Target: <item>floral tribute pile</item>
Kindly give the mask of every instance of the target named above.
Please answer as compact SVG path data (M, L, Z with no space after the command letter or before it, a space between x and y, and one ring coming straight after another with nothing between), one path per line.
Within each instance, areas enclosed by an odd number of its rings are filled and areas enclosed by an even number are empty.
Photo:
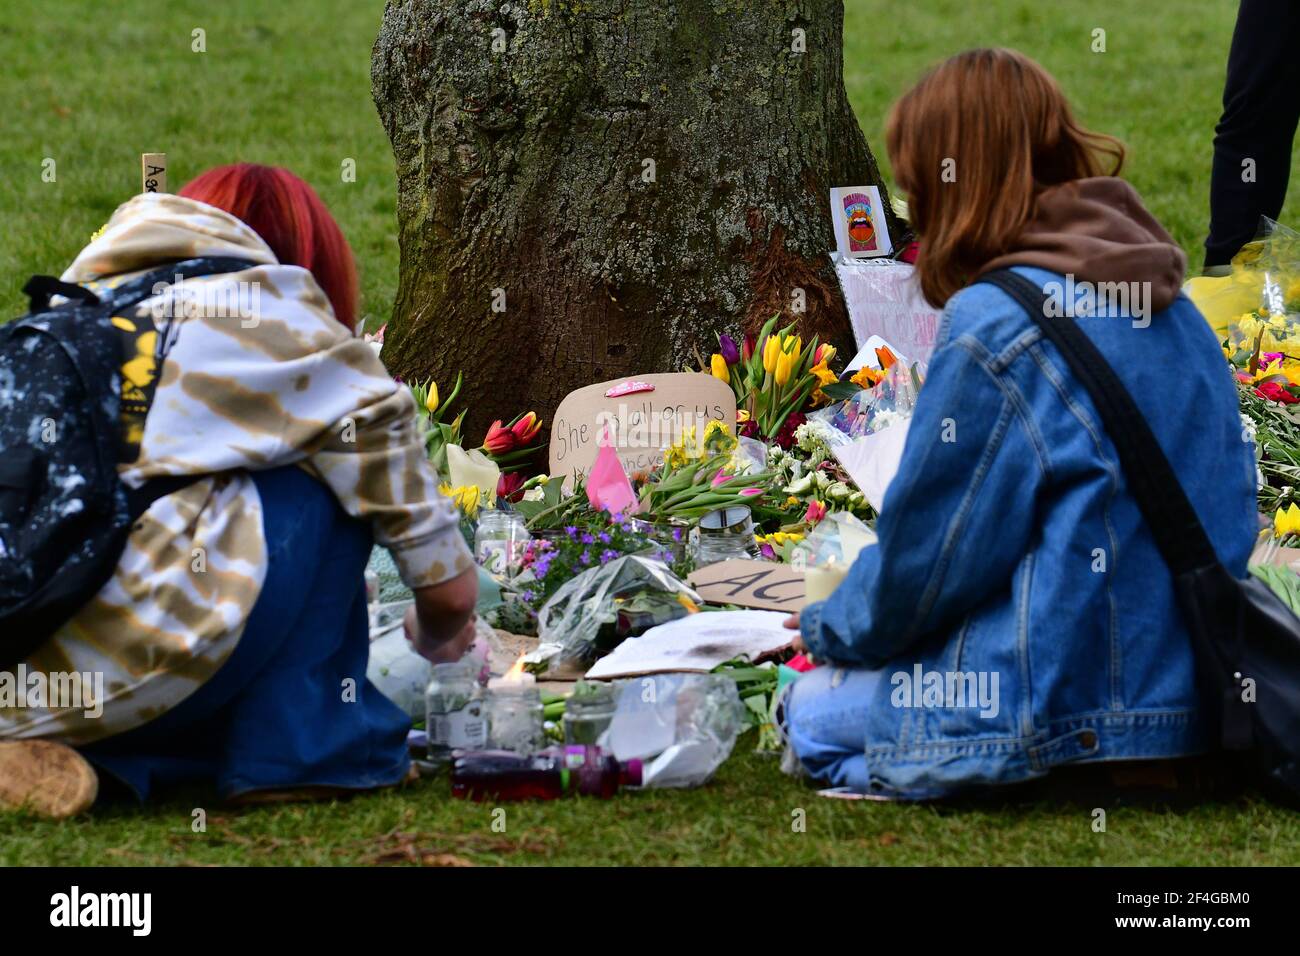
M659 561L681 580L696 566L700 522L717 513L748 515L748 556L758 560L791 561L795 550L828 514L847 513L870 526L875 513L832 452L834 448L906 418L924 370L901 362L887 349L878 350L875 362L849 372L838 366L836 348L815 338L804 339L775 315L758 334L737 338L719 335L717 350L694 371L726 382L736 395L736 421L713 421L701 429L686 425L656 468L628 476L636 502L626 513L611 514L593 507L582 481L566 483L545 473L541 420L532 410L492 424L476 445L464 432L466 409L457 406L463 382L459 376L444 395L435 381L408 383L424 426L428 453L441 478L440 490L457 504L466 538L473 543L478 526L487 513L506 511L520 516L527 535L500 581L507 596L498 625L520 633L535 633L539 612L565 582L633 555Z

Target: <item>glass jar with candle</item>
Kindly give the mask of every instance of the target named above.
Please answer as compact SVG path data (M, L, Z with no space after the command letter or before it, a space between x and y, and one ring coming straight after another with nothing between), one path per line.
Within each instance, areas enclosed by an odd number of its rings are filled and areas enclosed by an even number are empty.
M750 508L743 506L734 506L706 513L701 517L696 530L695 557L698 565L703 566L734 558L757 558L759 552L754 537L754 529Z
M578 681L565 706L564 724L565 742L570 745L596 745L601 734L611 725L616 709L615 686L611 683Z
M460 661L434 665L426 692L426 732L428 744L428 758L433 764L444 765L454 749L482 749L487 743L487 722L483 710L483 701L478 697L477 664L467 656Z
M494 678L489 683L488 692L484 700L489 744L492 748L522 753L533 753L545 747L544 708L539 691L530 675L522 675L518 678Z
M523 515L517 512L492 510L481 513L475 535L475 558L497 581L507 581L518 573L525 546L530 539Z

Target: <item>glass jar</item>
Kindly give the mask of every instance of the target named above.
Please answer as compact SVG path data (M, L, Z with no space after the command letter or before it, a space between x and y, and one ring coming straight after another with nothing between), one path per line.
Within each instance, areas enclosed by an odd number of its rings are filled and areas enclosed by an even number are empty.
M433 665L425 696L426 730L429 761L437 765L448 763L452 751L458 749L481 749L486 746L488 735L483 703L478 694L478 667L473 660L467 658L458 662Z
M615 687L609 683L578 681L565 706L564 724L565 742L569 745L597 745L599 738L610 725L616 710Z
M539 691L534 682L495 679L489 682L488 692L484 700L489 744L492 748L527 754L543 749L545 745L544 708Z
M476 561L488 571L494 579L503 582L510 580L519 572L525 546L531 539L522 514L501 510L490 510L481 513L475 534L474 546Z
M695 556L697 565L703 566L734 558L747 559L757 558L759 553L754 537L754 528L750 508L739 505L706 513L702 516L696 529Z
M671 565L680 564L686 560L690 541L690 523L673 518L667 523L653 524L644 520L632 518L631 522L634 529L649 538L656 547L656 556Z

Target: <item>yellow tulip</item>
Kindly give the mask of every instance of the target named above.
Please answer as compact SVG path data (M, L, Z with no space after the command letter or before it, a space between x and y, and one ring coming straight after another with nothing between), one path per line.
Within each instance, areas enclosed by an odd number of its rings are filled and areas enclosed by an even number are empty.
M712 375L725 383L729 383L730 376L728 366L724 358L721 354L716 353L711 356L710 362Z
M798 357L798 352L783 352L780 355L777 361L774 376L777 384L783 386L789 381L794 365Z
M770 335L764 343L762 351L763 366L765 371L770 374L775 372L777 360L781 353L781 343L778 337L774 335Z
M436 412L440 404L440 397L436 381L430 380L425 405L427 411L432 415Z
M1300 534L1300 506L1293 502L1288 508L1278 510L1274 516L1274 536L1280 538L1294 534Z

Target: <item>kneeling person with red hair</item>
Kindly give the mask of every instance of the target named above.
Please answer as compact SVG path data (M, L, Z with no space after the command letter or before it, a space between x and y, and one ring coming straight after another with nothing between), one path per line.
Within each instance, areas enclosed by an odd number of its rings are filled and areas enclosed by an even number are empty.
M337 224L310 186L286 170L245 164L211 169L176 195L143 194L122 205L62 278L101 291L171 263L208 257L244 260L248 268L167 284L118 323L126 336L157 346L124 350L123 378L139 401L123 403L121 481L132 489L164 476L189 480L154 502L133 527L114 574L98 593L21 664L29 674L92 673L104 677L96 714L55 705L0 709L0 805L24 805L57 817L86 809L98 790L94 764L144 798L158 785L183 780L209 780L228 798L275 792L359 790L396 784L408 776L407 716L367 683L368 629L363 573L374 540L388 549L417 602L407 629L416 649L434 661L459 658L472 639L477 577L452 504L438 492L408 391L392 379L369 347L351 333L356 320L357 279L352 254Z

